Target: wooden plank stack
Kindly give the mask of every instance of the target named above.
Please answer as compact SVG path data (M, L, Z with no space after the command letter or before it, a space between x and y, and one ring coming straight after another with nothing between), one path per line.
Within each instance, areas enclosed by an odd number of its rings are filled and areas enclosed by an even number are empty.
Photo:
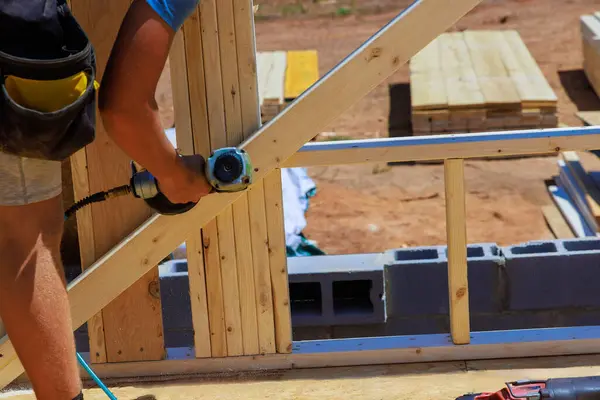
M262 124L266 123L274 117L319 79L318 59L316 50L299 50L295 51L257 52L257 65L259 96Z
M516 31L483 31L445 32L410 60L410 77L412 125L414 135L426 135L438 133L459 133L556 127L558 123L556 113L557 98L536 62Z
M581 16L580 21L581 33L582 37L583 53L584 62L583 63L584 71L591 85L596 93L600 96L600 12L597 12L592 15L585 15Z

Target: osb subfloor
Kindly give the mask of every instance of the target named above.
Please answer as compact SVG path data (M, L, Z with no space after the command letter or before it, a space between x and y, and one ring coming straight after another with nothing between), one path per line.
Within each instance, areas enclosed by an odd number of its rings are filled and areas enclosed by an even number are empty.
M193 379L185 381L123 385L113 390L118 399L131 399L148 400L155 399L235 399L258 400L272 399L283 400L397 400L452 400L465 393L494 391L502 387L505 382L520 379L544 379L554 377L574 377L600 374L600 356L559 357L532 359L442 363L428 364L355 367L286 371L253 377L212 380ZM94 388L85 391L86 400L99 400L108 398L101 390ZM34 399L33 394L17 394L9 398L16 400Z

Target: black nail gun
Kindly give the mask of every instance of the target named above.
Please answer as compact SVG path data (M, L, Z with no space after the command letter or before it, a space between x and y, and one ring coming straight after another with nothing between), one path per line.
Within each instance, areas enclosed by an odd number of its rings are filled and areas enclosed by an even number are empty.
M531 380L508 382L505 387L496 392L487 392L475 394L465 394L455 400L545 400L600 400L600 376L590 376L588 377L562 378L556 378L545 380Z
M137 198L143 199L149 206L160 214L171 215L185 213L194 207L196 203L175 204L170 202L160 189L160 184L150 172L144 169L138 170L134 162L131 162L132 174L130 182L124 185L93 194L77 202L67 209L65 213L65 220L82 208L90 204L107 200L107 199L130 194ZM195 164L204 166L202 171L197 172L204 173L208 182L216 192L229 192L242 191L252 184L253 170L249 156L244 150L233 147L227 147L213 151L206 161L200 155L180 156L184 158L195 158L201 161Z

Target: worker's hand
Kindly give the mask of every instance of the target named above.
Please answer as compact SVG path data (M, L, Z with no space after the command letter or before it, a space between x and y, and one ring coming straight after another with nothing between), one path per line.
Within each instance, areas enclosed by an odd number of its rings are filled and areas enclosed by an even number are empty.
M200 198L210 193L213 189L206 179L204 171L205 165L205 160L201 155L190 157L180 157L178 162L173 165L163 176L156 176L160 190L172 203L181 204L191 202L198 202Z

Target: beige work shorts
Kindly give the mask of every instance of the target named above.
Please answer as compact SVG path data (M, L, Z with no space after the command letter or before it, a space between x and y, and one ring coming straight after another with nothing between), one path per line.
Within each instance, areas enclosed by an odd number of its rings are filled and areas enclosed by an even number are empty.
M57 161L51 161L23 158L0 152L0 206L14 206L25 205L42 201L61 195L62 189L61 163Z

